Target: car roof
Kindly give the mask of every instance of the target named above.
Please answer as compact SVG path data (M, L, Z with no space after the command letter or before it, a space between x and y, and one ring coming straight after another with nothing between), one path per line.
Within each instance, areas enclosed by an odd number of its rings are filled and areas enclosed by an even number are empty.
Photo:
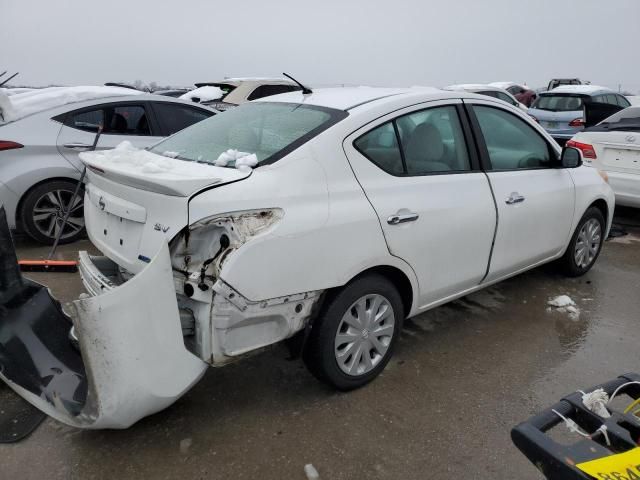
M503 89L506 89L512 86L516 86L516 85L520 86L520 84L513 82L507 82L503 81L501 82L492 82L488 84L488 85Z
M550 91L542 93L544 94L563 93L567 93L582 94L591 95L599 93L615 93L610 88L594 85L563 85L561 86L557 87Z
M441 94L445 91L430 87L393 88L377 87L362 87L333 87L313 89L313 93L304 95L301 91L290 92L262 98L258 102L284 102L299 103L344 110L349 110L361 105L367 104L374 101L394 96L419 92L431 94Z
M504 91L504 89L494 85L478 84L458 84L456 85L450 85L443 88L443 90L459 91L463 91L476 92L481 90L490 91Z

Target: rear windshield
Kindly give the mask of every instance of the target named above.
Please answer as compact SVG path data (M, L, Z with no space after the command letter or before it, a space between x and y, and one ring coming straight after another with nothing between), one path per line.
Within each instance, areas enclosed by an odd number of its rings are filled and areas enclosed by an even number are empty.
M591 131L608 131L616 130L621 131L640 132L640 106L629 107L617 112L604 120L596 126L589 129Z
M583 110L583 97L573 94L561 94L541 94L534 102L531 106L531 108L558 112Z
M154 146L150 150L155 153L183 160L214 164L224 152L232 151L246 155L255 155L258 166L273 162L285 155L347 116L345 111L309 105L286 103L266 102L262 103L247 103L198 123L179 132ZM235 161L230 161L221 166L235 167Z

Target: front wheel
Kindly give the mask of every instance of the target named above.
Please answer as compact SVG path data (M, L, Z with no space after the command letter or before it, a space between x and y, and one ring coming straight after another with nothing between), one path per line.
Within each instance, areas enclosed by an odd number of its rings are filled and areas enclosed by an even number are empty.
M572 237L566 252L559 262L561 268L566 275L573 277L584 275L591 269L600 253L604 241L605 221L601 211L597 208L591 207L585 213L579 223Z
M313 324L304 352L303 358L308 368L316 377L340 390L349 390L360 387L371 381L384 369L390 358L401 328L404 315L402 300L397 290L392 283L383 276L372 274L358 278L329 298L320 315Z

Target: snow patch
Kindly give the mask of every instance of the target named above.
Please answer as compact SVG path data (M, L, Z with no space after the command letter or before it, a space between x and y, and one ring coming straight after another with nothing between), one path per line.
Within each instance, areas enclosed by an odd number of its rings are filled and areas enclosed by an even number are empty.
M574 306L575 302L567 295L560 295L548 301L548 305L556 307L560 307Z
M0 92L0 114L5 122L14 121L35 113L77 102L88 100L118 96L133 95L145 93L136 90L118 87L98 86L79 86L75 87L51 87L33 90L8 96L5 92Z
M225 95L224 91L218 87L212 86L203 86L190 91L184 94L179 97L181 99L196 101L200 102L207 101L219 100Z
M556 307L556 311L563 313L568 313L570 318L573 320L578 320L580 313L580 311L573 300L567 295L560 295L549 300L549 301L546 303L552 307ZM549 308L546 310L550 311L553 309Z
M241 152L234 149L230 149L221 153L214 163L215 166L226 167L231 162L235 162L235 167L242 171L249 171L258 164L258 159L256 155L245 152Z
M162 156L135 147L128 141L124 141L111 150L80 153L80 159L98 167L103 166L107 168L111 165L117 165L120 170L128 173L152 175L161 175L165 178L182 178L189 177L210 178L214 176L210 168L194 162L190 162Z

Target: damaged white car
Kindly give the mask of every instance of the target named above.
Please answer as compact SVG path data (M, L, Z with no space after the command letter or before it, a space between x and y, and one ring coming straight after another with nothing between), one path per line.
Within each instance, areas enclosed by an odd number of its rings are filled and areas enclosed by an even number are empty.
M614 202L612 191L595 169L580 167L579 152L569 147L562 152L552 138L523 112L499 100L472 94L431 89L384 89L360 88L293 92L246 104L187 128L146 151L124 145L112 151L82 154L89 173L85 199L86 229L103 256L80 255L80 271L89 295L74 302L75 313L65 314L42 286L20 277L7 228L0 229L1 267L0 377L31 403L62 422L82 428L123 428L170 405L200 379L208 366L220 366L299 334L302 357L315 376L344 391L364 385L378 375L389 361L404 319L554 259L571 275L582 275L593 266L611 224Z

